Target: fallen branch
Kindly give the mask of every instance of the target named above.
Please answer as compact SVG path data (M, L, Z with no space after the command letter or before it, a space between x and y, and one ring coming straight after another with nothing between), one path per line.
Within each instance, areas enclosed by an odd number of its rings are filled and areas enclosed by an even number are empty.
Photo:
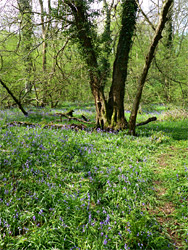
M72 117L73 117L73 114L74 110L72 110L68 111L68 112L63 115L66 115ZM63 113L62 112L62 114L63 114Z
M20 126L29 127L27 126L32 127L41 126L38 124L33 124L35 123L26 122L15 121L8 123L2 127L5 128L11 126Z
M156 121L157 119L157 117L150 117L152 118L148 118L146 121L136 124L137 127L140 126L147 124L153 121Z
M48 124L41 124L26 122L15 121L8 123L2 127L5 128L11 126L16 126L31 127L31 128L36 127L46 128L61 129L75 129L76 131L78 130L82 130L88 128L83 124L72 124L68 125L62 124L52 124L54 123Z
M83 114L82 117L84 121L89 121Z
M95 123L84 120L87 119L85 117L82 119L67 115L66 113L56 113L54 114L60 116L60 120L62 123L62 117L66 117L69 121L74 120L84 123L89 124L93 124Z

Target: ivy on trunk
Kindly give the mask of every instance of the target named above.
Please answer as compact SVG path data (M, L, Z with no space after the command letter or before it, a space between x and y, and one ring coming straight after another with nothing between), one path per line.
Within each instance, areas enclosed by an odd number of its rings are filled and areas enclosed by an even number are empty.
M128 123L125 118L124 113L124 105L125 83L127 76L127 69L130 49L132 42L132 37L134 32L136 21L137 5L135 0L131 0L123 1L122 6L121 28L118 42L116 55L113 67L112 82L108 99L105 98L104 91L106 80L106 75L108 72L108 53L103 53L107 56L99 60L99 54L97 51L96 44L97 44L95 31L90 20L87 7L87 4L85 0L66 0L65 2L69 7L74 18L74 26L76 30L76 34L83 53L83 56L87 64L89 72L91 90L94 97L96 109L96 121L97 127L103 128L108 128L123 129L127 127ZM104 41L105 47L104 52L107 52L111 50L110 24L110 11L112 7L108 7L105 0L106 24L104 31Z

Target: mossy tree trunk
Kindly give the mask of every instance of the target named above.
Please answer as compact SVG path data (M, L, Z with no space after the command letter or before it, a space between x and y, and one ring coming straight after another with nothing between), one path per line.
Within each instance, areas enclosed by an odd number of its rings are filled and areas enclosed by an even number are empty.
M114 63L112 83L108 99L105 98L104 91L107 75L109 72L109 63L108 59L111 48L110 23L110 8L108 8L107 1L104 1L104 5L106 12L106 24L103 35L104 51L102 60L100 60L96 47L96 35L93 27L90 21L87 6L87 1L83 0L66 0L65 2L69 7L74 18L74 25L76 28L76 34L82 49L84 58L87 64L89 73L91 90L94 97L96 109L96 121L97 127L108 128L123 129L127 127L127 122L124 115L124 105L125 83L127 76L127 68L132 41L136 20L137 5L135 0L124 0L122 4L122 10L121 27L117 51Z
M26 94L25 97L27 103L29 101L32 89L32 84L31 77L33 66L33 61L31 53L33 42L32 38L33 34L32 9L31 2L30 0L17 0L18 4L21 22L20 23L21 28L22 32L21 43L23 55L24 65L25 85L25 92Z
M164 61L168 62L165 68L167 69L167 75L169 75L171 71L171 60L173 44L173 7L172 5L169 11L167 16L167 20L165 29L164 44L166 51L164 58ZM164 81L164 94L167 102L171 103L171 85L172 83L169 78L165 75L164 77L163 75Z
M131 47L132 41L132 37L134 32L136 21L137 5L134 0L130 0L128 1L123 1L121 27L117 49L116 56L113 67L113 76L112 83L109 95L109 99L108 103L111 114L111 122L110 122L112 126L117 128L122 129L126 128L128 124L125 118L124 113L124 103L125 87L125 83L127 76L127 70L128 66L129 54Z

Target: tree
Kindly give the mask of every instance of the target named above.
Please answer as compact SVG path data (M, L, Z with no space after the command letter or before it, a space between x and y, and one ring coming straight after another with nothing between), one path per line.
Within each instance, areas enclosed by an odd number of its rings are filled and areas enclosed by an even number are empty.
M121 27L117 49L117 50L113 66L112 82L108 99L105 97L104 93L105 81L104 81L106 73L103 69L107 68L103 65L99 65L99 54L96 47L97 37L93 26L90 20L87 1L83 0L65 0L66 5L68 6L74 19L74 26L76 30L76 34L86 61L88 67L90 79L90 85L92 93L94 97L96 109L96 121L97 127L105 128L110 127L118 129L124 129L128 124L124 115L124 104L125 82L127 75L127 70L129 54L131 48L132 40L136 22L137 5L135 0L122 1ZM108 20L106 23L109 33L109 15L107 15ZM102 61L102 63L107 63L107 59ZM105 8L107 6L107 2L105 0ZM106 28L103 32L107 32Z
M50 21L47 17L45 21L45 16L47 16L47 14L44 9L44 7L43 0L39 0L39 2L41 10L41 19L42 33L43 45L42 43L43 48L42 53L42 67L44 76L45 76L47 68L47 50L48 42L47 44L48 35L51 23L51 19ZM42 106L43 106L47 104L47 99L46 101L47 95L47 88L48 82L45 77L43 85L44 87L43 91ZM51 13L51 0L48 0L48 17L50 17Z
M33 28L32 17L32 1L30 0L17 0L18 4L19 12L20 16L20 20L21 38L20 36L24 60L24 72L26 76L25 79L25 91L28 99L28 94L30 94L31 93L32 85L31 77L33 64L32 59L31 53L32 45Z
M165 24L167 20L167 16L170 8L173 2L173 0L166 0L166 1L163 7L160 18L159 23L157 27L152 41L147 55L146 58L142 73L138 81L138 86L135 99L133 105L130 117L129 124L129 133L133 135L135 135L136 119L142 93L144 85L149 69L151 65L152 60L154 56L155 50L157 46L159 41L162 37L162 32L164 28Z

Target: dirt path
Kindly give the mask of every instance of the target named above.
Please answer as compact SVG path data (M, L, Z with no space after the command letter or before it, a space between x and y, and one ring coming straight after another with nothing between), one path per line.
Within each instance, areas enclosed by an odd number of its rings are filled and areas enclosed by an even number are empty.
M163 231L171 240L173 244L175 249L187 250L188 248L185 243L182 239L182 232L186 230L181 222L180 216L177 210L177 205L175 201L172 186L174 187L174 179L178 174L175 173L182 168L183 161L179 161L178 157L182 159L187 158L188 151L187 153L188 148L177 148L171 147L166 150L168 151L162 153L158 155L156 165L154 171L156 175L156 179L154 182L154 186L156 193L156 197L157 203L156 207L152 210L150 210L150 213L156 216L157 221L159 222L163 229ZM181 198L176 196L176 200ZM177 183L178 185L178 180L179 181L177 176ZM173 184L171 187L171 182L173 182ZM169 179L167 178L169 175ZM188 206L187 209L188 212Z

